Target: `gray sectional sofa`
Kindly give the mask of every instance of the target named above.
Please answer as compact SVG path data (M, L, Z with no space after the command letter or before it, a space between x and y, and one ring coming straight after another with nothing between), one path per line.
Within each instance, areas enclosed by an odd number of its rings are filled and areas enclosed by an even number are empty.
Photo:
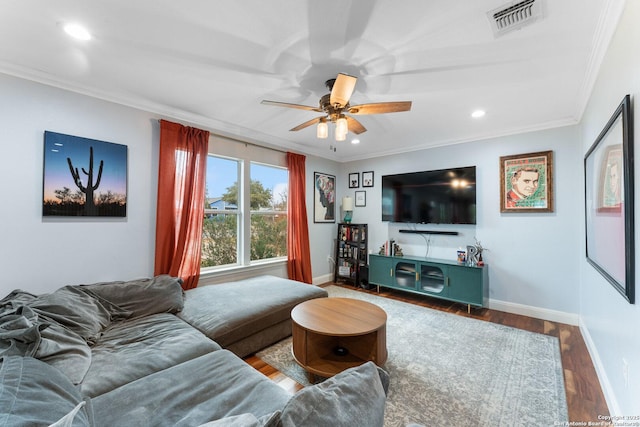
M182 291L180 279L164 275L148 279L63 287L49 294L36 295L18 289L0 301L0 426L44 426L49 425L94 426L299 426L382 425L388 378L385 372L370 362L342 373L317 385L307 387L293 396L240 359L291 334L290 312L295 305L310 298L328 297L323 289L289 280L267 276Z

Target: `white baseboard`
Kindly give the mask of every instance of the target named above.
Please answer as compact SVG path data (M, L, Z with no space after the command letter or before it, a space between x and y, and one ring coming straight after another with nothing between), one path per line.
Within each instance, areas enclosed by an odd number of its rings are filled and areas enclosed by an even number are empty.
M328 282L332 282L334 278L334 276L331 272L327 274L321 276L315 277L312 280L312 284L316 285L320 285Z
M578 314L564 312L531 306L492 299L489 299L488 308L495 310L521 315L567 324L575 326L579 326L580 318Z
M588 329L581 317L580 322L580 329L587 348L592 360L595 369L611 416L618 415L620 414L620 409L616 398L601 360L595 344L592 339Z

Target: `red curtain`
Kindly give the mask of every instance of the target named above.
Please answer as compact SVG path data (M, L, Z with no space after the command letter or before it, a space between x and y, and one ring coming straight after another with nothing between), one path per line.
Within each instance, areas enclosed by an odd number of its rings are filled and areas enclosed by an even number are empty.
M183 278L183 289L196 288L199 277L200 270L203 211L205 200L205 179L209 132L162 120L160 120L160 142L157 211L156 228L155 275L166 274Z
M289 174L288 221L287 236L287 242L288 262L287 266L289 279L295 280L311 284L312 280L308 227L307 218L305 181L306 177L305 170L305 156L287 152L287 163Z

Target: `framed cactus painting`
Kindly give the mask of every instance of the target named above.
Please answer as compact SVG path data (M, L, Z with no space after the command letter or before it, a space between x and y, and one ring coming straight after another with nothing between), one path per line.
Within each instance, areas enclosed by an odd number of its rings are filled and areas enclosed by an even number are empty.
M44 140L43 205L43 216L106 217L126 217L127 197L127 146L103 141L45 131Z

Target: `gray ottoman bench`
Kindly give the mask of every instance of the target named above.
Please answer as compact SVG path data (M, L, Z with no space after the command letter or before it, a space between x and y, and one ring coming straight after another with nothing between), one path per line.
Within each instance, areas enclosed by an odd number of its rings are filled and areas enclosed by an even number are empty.
M244 357L275 343L291 335L291 310L298 304L307 300L329 296L325 290L312 285L273 276L264 275L248 279L213 285L202 286L185 292L184 309L177 315L182 319L196 328L223 347L231 351L240 357Z

